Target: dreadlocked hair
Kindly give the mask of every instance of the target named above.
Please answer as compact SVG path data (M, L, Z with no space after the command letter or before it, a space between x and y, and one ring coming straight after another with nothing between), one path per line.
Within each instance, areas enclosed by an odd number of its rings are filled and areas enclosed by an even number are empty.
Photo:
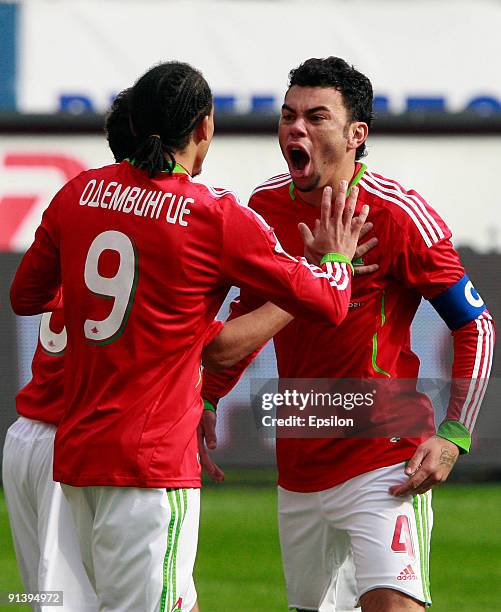
M113 101L109 112L106 117L104 127L109 146L114 156L116 162L120 162L125 159L133 156L136 145L135 138L131 131L129 115L129 100L131 88L122 90Z
M161 64L152 68L137 81L131 91L129 105L131 126L137 142L132 162L135 166L146 170L151 178L166 169L171 175L176 164L175 153L184 149L188 144L193 131L206 115L210 114L212 107L212 93L208 84L200 72L188 64L174 61Z

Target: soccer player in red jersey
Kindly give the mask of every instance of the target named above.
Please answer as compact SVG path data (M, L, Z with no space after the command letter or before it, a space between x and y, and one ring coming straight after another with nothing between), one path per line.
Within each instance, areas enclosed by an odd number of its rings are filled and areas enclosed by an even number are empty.
M357 207L367 203L378 244L364 259L365 265L377 265L377 270L367 277L354 279L349 315L341 325L335 327L318 320L296 319L273 338L280 378L313 379L418 379L419 359L411 349L410 326L422 297L430 301L452 331L454 346L452 380L458 381L451 396L446 417L435 432L431 402L423 393L412 396L412 410L406 405L407 418L415 415L422 425L419 439L397 432L386 437L310 439L278 437L276 447L279 478L278 505L281 545L290 607L300 610L340 610L336 595L337 573L344 560L352 554L356 570L356 588L350 609L360 600L363 612L417 610L431 604L428 573L430 536L432 527L431 486L446 480L459 454L470 451L470 440L490 372L495 334L492 319L464 270L452 244L450 229L418 192L367 168L361 161L372 117L372 87L369 80L340 58L310 59L290 73L290 81L283 105L279 127L279 142L290 172L270 178L254 190L248 205L270 223L287 252L298 254L304 249L295 229L299 222L313 228L323 188L344 179L360 189ZM205 375L202 394L209 408L233 387L252 357L226 372ZM232 317L249 311L261 301L246 288L232 307ZM373 420L378 423L378 412L373 411Z
M261 294L299 318L314 316L336 326L348 311L351 281L350 263L368 208L355 218L356 189L345 204L345 193L338 194L331 217L331 189L325 189L318 226L305 239L308 254L320 268L285 253L269 228L255 213L240 205L231 192L199 185L190 178L200 171L213 134L212 94L201 74L186 64L171 62L150 69L132 88L130 102L131 125L138 144L132 160L82 173L62 188L46 210L34 242L22 260L11 289L12 306L19 315L54 310L64 292L64 315L68 341L65 357L65 410L55 437L54 478L61 482L72 509L84 564L97 593L100 607L111 609L189 611L195 603L186 599L196 551L200 477L196 430L202 410L200 394L200 358L207 330L232 283Z
M55 432L64 411L63 390L65 338L62 304L58 310L43 315L41 319L39 337L32 364L32 378L16 397L16 407L20 416L7 433L3 456L3 482L18 562L26 591L62 591L65 608L93 612L98 606L96 596L83 567L70 510L59 484L52 480L53 442ZM203 362L214 368L228 367L258 347L277 332L292 317L269 303L252 312L232 320L225 325L215 320L208 329L202 354ZM130 131L128 101L129 90L123 90L114 100L105 125L109 145L118 163L134 152L134 138ZM222 480L223 473L207 454L203 442L199 441L199 450L202 466L213 480ZM189 588L194 595L194 583Z

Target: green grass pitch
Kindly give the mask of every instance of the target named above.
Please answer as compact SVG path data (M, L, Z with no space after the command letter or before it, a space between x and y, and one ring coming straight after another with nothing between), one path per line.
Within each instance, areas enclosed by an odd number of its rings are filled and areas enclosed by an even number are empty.
M271 485L256 487L223 485L218 487L208 487L203 491L200 541L196 572L196 580L202 612L282 612L287 610L280 558L277 532L275 491ZM434 493L435 523L432 546L431 583L435 611L440 612L499 612L501 608L501 485L446 485ZM13 552L5 504L2 496L0 500L0 590L22 590ZM0 606L0 610L29 610L21 606Z

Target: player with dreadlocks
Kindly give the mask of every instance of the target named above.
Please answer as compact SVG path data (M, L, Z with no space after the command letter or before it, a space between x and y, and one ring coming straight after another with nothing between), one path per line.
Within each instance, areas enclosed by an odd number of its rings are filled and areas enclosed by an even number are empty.
M209 328L231 284L250 288L298 317L314 316L336 326L347 314L351 282L350 262L368 210L353 218L357 192L353 190L345 205L345 191L339 190L331 217L331 189L326 190L316 232L305 237L306 251L319 268L283 253L270 228L226 190L209 188L191 180L201 170L214 130L211 90L202 75L186 63L170 62L151 68L133 87L129 98L131 129L137 143L131 160L82 173L62 188L45 212L34 242L20 264L11 289L12 308L23 316L51 310L59 303L62 285L68 343L65 355L65 409L55 439L54 478L61 483L72 508L84 564L103 609L190 611L197 598L190 585L197 544L200 476L196 430L202 412L199 365Z

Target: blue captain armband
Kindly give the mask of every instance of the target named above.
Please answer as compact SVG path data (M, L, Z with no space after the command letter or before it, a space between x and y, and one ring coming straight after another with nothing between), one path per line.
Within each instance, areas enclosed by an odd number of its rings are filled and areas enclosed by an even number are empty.
M445 291L429 301L450 329L454 331L469 322L477 318L486 308L485 303L473 286L473 285L466 273L460 280Z

